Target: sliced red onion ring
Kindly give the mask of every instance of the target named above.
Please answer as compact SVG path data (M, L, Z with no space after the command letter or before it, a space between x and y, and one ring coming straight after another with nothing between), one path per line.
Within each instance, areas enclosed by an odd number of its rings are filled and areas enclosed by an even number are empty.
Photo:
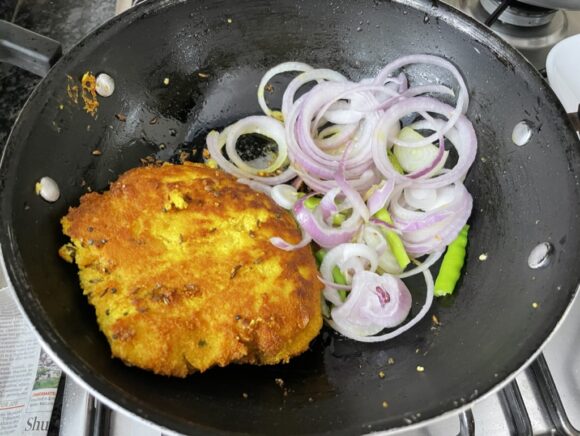
M445 250L441 250L430 254L424 261L414 268L398 274L393 274L401 279L413 276L423 272L429 269L443 254Z
M398 92L401 93L406 92L404 91L408 90L408 84L409 86L408 80L405 74L404 73L400 73L398 76L399 85L398 88Z
M342 158L339 164L338 171L336 172L335 179L338 186L342 192L350 201L353 206L353 209L362 217L365 222L369 220L370 216L369 210L361 196L347 181L344 176L345 172L345 164L350 145L345 150Z
M442 201L440 208L433 208L427 212L408 206L402 193L410 187L396 189L392 196L390 204L390 209L393 219L399 223L402 227L413 221L421 220L430 215L456 210L464 196L468 193L465 187L462 183L458 182L445 188L441 188L440 192L446 196L445 201ZM438 189L435 193L439 193Z
M378 256L378 267L384 272L391 274L398 274L402 272L401 268L390 248L383 233L379 229L390 225L379 220L371 220L370 223L366 224L359 238L359 242L364 243L375 250ZM375 221L382 223L380 224L376 224L372 222ZM396 232L400 233L397 229Z
M369 224L365 224L363 230L359 237L359 241L365 244L374 249L378 256L380 257L383 253L389 249L388 243L382 233L378 229L377 227Z
M420 85L409 88L400 94L400 96L395 98L389 99L381 103L379 106L372 108L374 110L386 110L394 104L407 98L415 97L415 96L427 94L439 94L453 96L455 95L454 91L450 88L446 86L442 85Z
M267 71L262 78L258 87L257 95L259 104L264 113L269 116L273 116L273 111L268 106L265 100L265 88L272 78L277 75L288 72L305 72L313 69L310 65L300 62L285 62L280 64L279 64Z
M371 153L371 139L375 124L378 119L378 114L374 113L366 115L351 140L343 144L333 143L337 148L331 152L327 149L323 150L317 145L317 141L312 132L316 125L310 121L318 115L321 107L337 92L351 89L354 85L344 82L336 83L323 83L316 86L309 92L298 99L289 116L285 118L286 134L289 151L289 156L293 167L298 169L300 173L306 173L315 180L324 181L333 180L339 161L342 157L340 147L350 143L351 151L345 164L345 178L353 183L372 167L372 162L369 158ZM319 190L318 183L311 184L305 176L305 180L314 190ZM369 92L360 97L376 101Z
M292 181L291 186L292 186L297 190L301 188L304 182L303 181L301 177L297 177Z
M453 64L439 56L429 55L410 55L399 58L385 66L381 72L376 76L375 81L376 84L383 84L388 80L390 75L397 70L407 65L414 64L427 64L439 66L451 72L459 86L459 95L457 105L461 109L461 113L466 113L469 101L469 97L466 85L462 75ZM429 142L434 142L435 138Z
M307 246L312 242L312 238L304 232L302 238L300 242L296 244L292 244L279 237L274 237L270 238L270 242L276 247L286 251L293 251Z
M344 124L355 123L361 120L364 115L362 112L368 111L368 104L369 98L363 94L371 92L388 94L389 98L399 97L399 93L385 86L350 84L350 86L346 86L343 91L331 97L318 112L312 126L319 126L323 116L327 120L336 124ZM340 101L350 96L351 103ZM330 109L338 105L343 110L337 109ZM346 103L346 108L342 107Z
M285 164L288 158L284 126L279 120L265 116L249 116L238 121L223 131L226 136L226 151L230 161L241 170L249 174L258 175L265 173L273 173ZM254 168L241 159L236 149L236 144L241 135L255 133L270 138L277 144L278 152L276 158L272 164L265 168Z
M287 184L279 184L281 185L276 185L270 188L270 195L274 202L284 209L291 210L294 206L299 197L298 193L295 187L291 185Z
M369 212L371 216L378 212L380 210L384 208L388 200L394 189L395 185L394 180L390 179L390 180L383 182L378 189L375 190L367 200L367 205Z
M402 231L395 226L378 219L374 218L370 218L369 222L377 227L381 227L387 230L393 231L398 234L402 234Z
M381 275L368 271L361 271L354 276L351 291L343 305L331 309L331 316L334 322L343 328L362 336L369 336L378 333L384 329L396 327L404 321L410 312L412 301L411 295L405 284L399 279L387 274Z
M306 184L314 191L324 193L332 189L338 186L335 180L321 180L321 179L311 175L297 167L295 167L297 172ZM370 169L364 172L358 179L353 180L349 180L349 182L353 188L358 192L365 192L381 180L380 178L374 170Z
M354 211L349 219L348 219L339 227L332 227L326 224L322 218L321 213L318 215L307 208L304 203L308 197L304 197L298 201L294 207L294 213L297 220L303 230L310 235L312 239L322 247L328 248L342 244L351 240L359 229L361 222L360 216Z
M317 146L312 133L312 120L324 104L334 93L349 89L353 85L346 83L324 83L317 86L299 99L285 124L290 158L293 163L297 163L310 173L325 179L332 179L343 154L329 153L321 149ZM358 177L373 164L370 159L371 151L370 141L378 118L377 114L372 113L365 117L355 137L349 144L351 152L345 164L345 177L349 179ZM372 98L369 93L368 98Z
M402 230L402 238L408 253L416 257L442 250L454 239L466 223L471 213L472 207L472 197L462 184L458 182L454 185L454 192L452 201L428 212L407 209L399 190L390 204L390 210L396 227Z
M336 197L340 192L340 188L334 188L327 192L323 197L319 205L322 215L323 219L326 221L332 216L338 212L338 208L335 201Z
M404 241L407 252L411 255L417 257L430 253L434 251L442 250L454 240L467 222L472 210L472 197L468 193L456 217L432 236L430 240L425 240L418 242L412 242Z
M296 92L304 85L312 81L323 81L323 80L335 82L348 82L347 78L341 74L335 71L327 69L315 69L303 73L294 78L287 87L284 93L282 103L282 112L285 120L287 120L294 104L295 96Z
M461 112L444 103L441 102L431 97L420 96L410 99L405 99L395 104L385 111L379 122L379 132L384 131L388 131L389 126L397 123L405 116L413 113L426 112L437 113L447 118L445 124L434 133L427 137L421 140L411 142L402 140L396 137L386 138L391 142L403 147L420 147L431 144L447 133L456 123L462 115Z
M454 169L432 178L413 179L396 171L387 154L387 149L394 144L387 139L392 135L397 135L399 128L399 118L393 119L391 114L389 119L384 122L380 122L375 133L373 141L373 160L377 169L387 178L393 178L398 184L406 182L416 187L436 188L448 185L463 178L476 158L477 142L473 126L464 116L460 116L455 124L454 128L446 132L444 136L450 140L457 151L459 157ZM429 111L440 113L448 112L451 107L428 97L417 97L402 102L397 105L406 105L406 109L400 113L408 113L407 109L411 107L410 112L423 108L428 104L430 106ZM423 121L419 123L414 123L411 127L417 129L430 127L441 133L445 128L446 122L435 119L431 121ZM410 144L419 144L424 141L418 141ZM395 105L392 109L396 109Z
M356 243L343 243L332 248L325 256L320 267L320 272L323 278L328 281L333 281L332 271L336 265L346 277L347 275L347 284L349 274L344 268L348 261L352 258L360 258L367 262L368 266L367 270L374 272L378 265L378 257L376 252L371 248L364 244Z
M219 167L228 173L238 178L246 178L258 181L270 185L275 185L286 182L296 177L296 173L290 166L287 168L279 175L269 177L267 176L257 176L253 174L249 174L237 167L224 157L221 151L226 141L225 134L221 134L216 131L211 131L206 138L206 142L208 150L211 156L217 163Z
M418 219L411 221L396 221L396 227L404 234L421 230L428 228L447 220L453 216L453 211L447 211L435 212L437 213L426 214L422 217Z
M321 276L318 276L318 278L325 286L333 289L342 290L349 290L353 287L351 286L353 285L347 284L348 285L338 284L333 281L329 281L325 279Z
M340 306L343 302L340 294L338 289L334 287L330 286L326 286L323 290L323 294L324 298L322 299L331 303L335 306ZM330 310L325 303L327 314L326 312L326 317L330 317Z
M403 192L404 200L410 207L428 212L438 208L440 208L452 202L456 190L455 185L448 185L441 188L434 189L432 188L413 188L409 187L404 189Z
M324 112L321 110L317 118L313 124L313 126L317 126L321 124L320 119L323 117L328 122L339 125L352 124L357 123L363 118L364 114L351 108L351 104L346 101L336 101L330 104L327 104L327 108ZM337 100L341 97L336 97Z
M345 143L352 139L359 128L358 122L353 124L333 125L326 127L318 133L315 139L316 144L320 149L327 150L334 150L344 146Z
M436 156L431 163L415 172L408 174L408 178L417 179L423 177L432 173L435 169L441 165L442 161L445 156L445 150L444 139L439 137L439 143L438 152Z
M375 342L383 342L395 338L408 330L418 323L428 312L432 304L434 295L433 292L434 285L432 276L429 270L423 271L427 287L425 303L417 315L405 324L394 330L385 334L376 336L361 335L347 325L343 325L332 320L333 319L327 320L329 326L344 336L357 341L370 343Z

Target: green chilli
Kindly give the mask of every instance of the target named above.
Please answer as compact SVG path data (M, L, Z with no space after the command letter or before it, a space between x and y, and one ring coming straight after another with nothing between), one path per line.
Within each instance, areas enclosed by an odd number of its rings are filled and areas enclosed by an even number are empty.
M391 149L390 148L387 152L388 157L393 167L398 173L403 174L405 173L397 157Z
M332 271L333 281L338 284L343 285L347 285L346 277L343 274L338 266L335 266ZM319 249L314 255L319 269L327 252L323 249ZM343 290L338 290L338 292L342 301L345 301L347 296L347 291Z
M345 214L341 213L338 213L333 216L332 223L335 226L340 226L346 219L346 218Z
M335 266L332 271L332 274L334 282L341 285L347 285L346 277L343 274L338 266ZM345 301L347 296L347 291L345 290L338 290L339 295L342 301Z
M318 267L319 269L321 265L324 258L326 254L326 250L322 249L320 249L314 253L315 259Z
M307 208L312 210L313 209L319 205L321 201L321 198L313 196L311 196L304 201L304 204Z
M343 274L338 266L335 266L332 271L332 274L334 282L341 285L347 285L346 277Z
M396 260L400 267L404 270L408 266L410 262L410 258L406 252L404 245L399 235L395 232L391 230L381 229L384 233L388 244ZM384 208L375 213L374 217L388 224L393 225L393 221L388 211Z
M467 235L468 235L469 226L465 225L458 235L455 240L450 243L444 256L439 273L436 279L434 289L434 295L438 297L452 294L459 279L465 262L466 252L466 248L468 241Z

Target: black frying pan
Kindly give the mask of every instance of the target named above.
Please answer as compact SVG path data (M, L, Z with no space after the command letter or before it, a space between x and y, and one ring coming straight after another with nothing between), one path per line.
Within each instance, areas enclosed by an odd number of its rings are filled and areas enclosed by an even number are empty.
M382 429L390 429L430 419L473 401L508 380L537 354L564 314L575 293L579 274L576 255L580 250L579 142L556 98L533 68L516 52L483 27L441 3L417 0L383 1L358 0L308 1L175 1L167 0L143 4L99 28L60 60L34 92L15 125L1 160L1 243L8 272L22 306L46 346L65 368L101 398L163 427L185 433L228 432L278 434L353 434ZM166 160L199 144L209 128L223 126L241 117L257 113L256 86L264 70L284 60L297 60L338 70L356 79L373 74L388 61L407 53L432 53L446 57L458 66L468 83L471 99L468 116L474 123L479 141L478 158L466 181L475 201L465 273L454 298L437 301L432 310L442 325L433 330L430 317L394 341L377 344L354 343L324 328L308 352L285 365L266 367L238 366L210 370L183 380L159 377L112 360L106 340L98 329L93 311L81 293L75 269L58 258L57 249L63 241L58 221L89 187L101 191L123 171L141 164L139 159L151 154ZM96 120L68 100L65 75L78 79L86 71L106 72L116 79L115 95L102 100ZM34 183L45 174L56 179L63 197L52 205L34 195ZM549 266L534 270L528 267L529 252L542 241L554 247ZM528 144L520 148L511 141L513 126L525 119L534 131ZM442 73L421 66L406 70L413 80L432 79ZM282 377L288 390L286 397L274 381ZM414 311L421 305L422 295L416 295ZM95 147L103 151L101 157L90 154ZM487 253L487 261L478 260L481 253ZM114 114L126 115L123 123Z

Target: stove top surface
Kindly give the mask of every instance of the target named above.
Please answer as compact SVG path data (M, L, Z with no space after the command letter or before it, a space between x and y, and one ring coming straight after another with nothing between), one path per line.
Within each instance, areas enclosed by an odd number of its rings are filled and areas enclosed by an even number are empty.
M545 12L525 13L515 8L508 8L491 27L497 34L520 51L540 72L544 73L547 54L555 44L567 37L580 33L580 11L553 10ZM457 8L478 21L483 22L489 17L491 10L500 3L499 0L446 0L445 2ZM520 25L508 24L517 21ZM530 26L530 21L535 24Z

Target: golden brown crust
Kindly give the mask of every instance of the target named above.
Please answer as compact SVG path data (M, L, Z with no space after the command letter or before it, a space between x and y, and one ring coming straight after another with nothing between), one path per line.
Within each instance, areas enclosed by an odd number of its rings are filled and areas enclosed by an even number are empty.
M187 163L183 165L166 164L159 167L142 167L125 172L104 194L90 193L83 196L79 207L70 209L62 221L63 231L72 241L59 251L62 257L77 262L82 288L96 310L99 325L110 343L113 355L126 362L165 375L183 376L215 365L224 366L230 363L275 364L303 352L321 328L320 297L321 285L317 278L317 269L309 246L291 253L278 249L268 241L274 235L294 243L300 241L300 232L290 214L277 206L265 195L252 190L225 173L202 165Z

